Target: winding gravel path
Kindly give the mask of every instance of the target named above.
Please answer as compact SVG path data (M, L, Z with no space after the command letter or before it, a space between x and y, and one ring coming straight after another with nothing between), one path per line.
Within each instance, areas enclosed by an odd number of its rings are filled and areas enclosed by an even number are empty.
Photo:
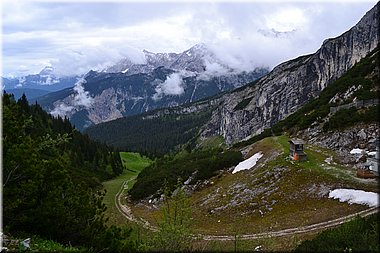
M237 236L241 240L247 240L265 238L285 236L306 233L328 228L336 226L344 223L358 216L365 217L369 215L373 214L379 211L377 207L373 207L362 211L339 218L315 224L293 228L270 232L250 234L245 234ZM124 190L128 190L128 183L135 178L131 178L123 183L120 189L115 197L115 204L120 213L126 218L131 221L141 224L145 228L149 229L153 231L158 231L158 227L152 225L147 221L143 219L137 219L132 213L131 209L126 205L121 205L121 196ZM205 240L214 241L219 241L236 240L235 235L205 235L199 234L195 237Z

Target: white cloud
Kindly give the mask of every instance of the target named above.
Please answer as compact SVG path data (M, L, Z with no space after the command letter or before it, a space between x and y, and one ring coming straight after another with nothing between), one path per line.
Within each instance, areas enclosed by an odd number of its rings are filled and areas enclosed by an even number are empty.
M316 51L326 38L340 35L356 23L377 1L372 1L357 3L353 2L297 3L234 2L212 3L123 3L89 2L69 3L13 1L6 1L3 10L3 58L4 74L20 76L26 73L37 73L48 64L52 65L60 75L83 74L91 69L99 70L127 56L141 62L141 50L146 49L153 52L181 52L200 42L213 46L223 60L234 68L249 70L253 67L266 65L272 67L285 60ZM295 31L288 35L278 38L265 36L258 31L272 31L280 32Z
M59 81L55 79L51 78L53 77L47 76L45 81L41 83L43 84L41 85L52 85L58 83L59 83Z
M77 111L83 107L88 108L92 105L94 99L90 96L89 92L84 90L84 88L83 84L86 83L86 79L80 78L75 84L73 89L74 93L72 99L67 100L63 101L59 101L55 102L55 106L53 110L49 112L54 116L69 116L76 111Z
M160 99L165 95L181 95L184 91L184 85L182 77L183 76L179 73L174 73L170 75L169 75L166 80L155 88L156 92L153 96L153 99L156 100Z
M83 106L87 108L90 107L93 101L93 99L89 94L89 92L84 90L83 84L87 82L86 81L85 79L80 79L75 85L73 89L76 93L74 99L74 105L79 106Z
M299 29L308 25L309 19L305 16L305 11L299 8L295 7L287 7L289 8L279 10L265 17L265 21L264 21L267 28L277 30L275 31L281 32L285 32Z
M205 67L205 71L201 73L197 76L197 79L202 80L208 80L213 77L225 75L229 73L232 73L232 69L230 69L217 62L211 61L208 59L204 59Z
M63 103L62 103L58 105L51 111L50 110L50 114L54 116L60 116L62 117L69 114L70 112L74 110L74 108L73 106L69 106Z

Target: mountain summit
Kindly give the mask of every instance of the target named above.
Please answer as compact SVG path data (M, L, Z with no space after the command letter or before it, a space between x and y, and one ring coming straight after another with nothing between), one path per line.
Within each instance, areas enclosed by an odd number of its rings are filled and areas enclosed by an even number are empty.
M145 63L137 63L128 57L121 60L117 63L103 70L104 73L117 73L121 72L127 75L131 75L139 73L148 73L159 67L163 67L177 71L189 71L198 74L207 71L207 67L211 64L215 64L222 66L219 70L233 72L227 65L221 62L207 45L203 43L199 43L181 53L155 53L145 50L143 52ZM234 72L240 72L242 71L236 70Z
M39 104L55 115L68 116L78 129L83 129L91 125L100 123L127 116L143 113L155 109L175 106L196 101L226 91L236 88L260 78L269 71L264 68L256 68L249 72L233 69L221 62L205 44L198 44L181 53L154 53L144 50L143 52L145 59L144 63L135 63L129 58L123 59L116 64L100 72L91 71L72 88L49 94L38 99Z

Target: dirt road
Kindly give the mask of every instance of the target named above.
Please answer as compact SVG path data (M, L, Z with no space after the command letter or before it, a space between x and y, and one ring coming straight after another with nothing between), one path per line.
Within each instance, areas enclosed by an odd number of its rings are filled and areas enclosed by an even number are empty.
M247 240L265 238L285 236L306 233L321 230L339 225L344 223L358 216L364 217L375 213L379 211L377 207L373 207L350 215L339 218L315 224L293 228L276 231L272 231L263 233L247 234L240 235L237 237L241 240ZM126 205L121 205L121 196L124 190L127 190L128 184L131 179L124 182L124 183L115 197L115 204L120 213L129 220L140 224L146 228L156 232L158 228L152 225L148 221L141 219L137 219L132 213L131 209ZM203 235L199 234L195 237L211 241L220 240L218 241L236 240L235 235Z

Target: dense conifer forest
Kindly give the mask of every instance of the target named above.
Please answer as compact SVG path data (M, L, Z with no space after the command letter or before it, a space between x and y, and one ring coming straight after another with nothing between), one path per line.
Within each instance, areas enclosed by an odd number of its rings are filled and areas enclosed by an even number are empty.
M54 117L45 112L38 104L29 105L24 94L17 102L13 96L5 93L2 98L3 108L3 216L4 232L9 235L16 235L20 233L39 236L43 238L55 240L62 243L80 246L90 249L115 250L124 250L129 247L127 241L129 230L107 226L103 213L106 207L102 203L101 181L108 179L120 174L123 169L119 154L106 146L91 140L74 129L67 118Z
M211 115L211 108L200 113L180 114L172 114L159 117L144 117L140 115L122 118L112 121L103 123L90 127L85 131L90 137L103 142L109 145L119 148L124 151L129 151L138 152L145 155L152 156L161 156L172 151L178 151L180 145L183 145L192 140L197 136L199 128L204 124Z

